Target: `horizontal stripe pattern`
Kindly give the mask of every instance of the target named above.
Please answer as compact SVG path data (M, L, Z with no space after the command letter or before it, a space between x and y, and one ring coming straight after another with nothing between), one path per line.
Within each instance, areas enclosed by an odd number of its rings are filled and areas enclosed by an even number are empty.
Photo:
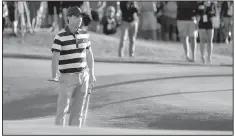
M61 73L73 73L82 71L87 65L86 54L86 49L89 49L90 45L89 36L89 34L85 31L78 30L74 35L64 29L55 36L52 48L53 51L60 51L59 64L59 69Z
M86 67L82 68L76 68L64 69L60 69L60 73L74 73L83 71Z
M51 51L54 52L60 52L60 50L52 48Z
M61 45L55 44L55 43L52 45L52 49L58 49L56 50L61 51Z
M87 60L85 59L87 58L72 58L74 59L60 60L59 61L59 65L71 64L76 63L81 63Z
M73 58L82 57L80 58L85 58L86 56L86 52L81 52L83 53L75 53L66 55L60 56L60 60L65 60Z
M59 65L59 69L64 69L77 68L81 68L86 67L87 63L85 62L81 62L83 63L73 63L61 64Z
M59 55L65 55L77 53L81 53L86 49L82 48L77 49L65 50L63 50L59 53L61 54Z

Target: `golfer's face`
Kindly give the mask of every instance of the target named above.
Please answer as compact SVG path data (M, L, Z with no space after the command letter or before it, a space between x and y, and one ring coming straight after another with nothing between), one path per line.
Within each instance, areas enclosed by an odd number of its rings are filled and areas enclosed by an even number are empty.
M80 27L82 23L82 16L77 16L79 17L75 16L72 16L72 21L71 22L73 26L74 24L74 27Z

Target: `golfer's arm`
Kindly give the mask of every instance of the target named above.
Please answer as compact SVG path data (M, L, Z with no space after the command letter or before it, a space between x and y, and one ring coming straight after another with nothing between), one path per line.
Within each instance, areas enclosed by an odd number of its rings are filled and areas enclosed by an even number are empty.
M94 58L93 53L91 47L87 50L87 58L88 66L90 73L89 71L90 75L94 76Z
M61 52L57 52L53 51L52 59L51 66L52 74L52 78L55 78L56 76L56 74L58 70L59 57L60 53Z

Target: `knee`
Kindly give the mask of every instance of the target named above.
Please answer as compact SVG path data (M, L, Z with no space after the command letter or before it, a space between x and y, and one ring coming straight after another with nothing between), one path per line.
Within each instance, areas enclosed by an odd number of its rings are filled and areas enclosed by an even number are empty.
M208 44L211 45L212 45L213 41L213 38L208 38L207 41Z
M189 39L190 42L196 42L197 41L197 37L195 36L190 36Z
M126 41L126 38L123 36L121 36L120 41L122 42Z
M131 38L130 39L130 43L132 43L132 44L137 40L133 37Z

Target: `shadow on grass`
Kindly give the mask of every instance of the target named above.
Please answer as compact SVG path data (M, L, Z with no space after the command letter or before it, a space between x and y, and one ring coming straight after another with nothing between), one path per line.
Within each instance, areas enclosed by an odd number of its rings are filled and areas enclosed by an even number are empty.
M25 99L15 101L4 104L3 105L3 120L15 120L31 118L48 116L53 115L55 115L56 109L57 95L41 95L39 94L34 96L25 98Z
M53 115L55 114L56 110L57 95L53 94L50 95L46 94L37 94L37 95L30 97L24 98L24 99L11 102L3 104L3 120L13 120L31 118L38 117L42 117L46 116ZM94 87L94 90L99 89L129 84L151 81L163 80L176 79L186 78L205 77L218 77L222 76L229 77L232 75L230 74L218 74L216 75L205 75L185 76L164 77L162 78L151 78L145 79L133 80L121 82L115 82L111 84L107 84L99 86ZM104 104L95 108L98 108L103 107L108 105L120 103L137 100L142 99L157 97L173 95L182 94L186 93L178 92L176 93L172 93L168 94L158 95L144 97L121 101L117 102L113 102L108 104ZM202 92L219 92L216 90L214 91L199 91ZM199 93L197 92L186 92L187 93L185 94L195 93ZM228 90L232 90L230 89L225 89ZM47 90L49 89L45 89L43 90Z
M222 113L202 112L197 112L193 111L187 112L187 113L182 110L178 110L179 113L170 113L164 112L164 114L157 113L153 114L139 113L139 114L120 116L122 117L115 117L112 119L123 121L123 119L134 119L132 118L138 119L143 123L147 124L148 129L162 129L183 130L203 130L228 131L232 131L233 129L233 120L232 115L230 116L220 114Z
M25 99L15 101L3 104L3 120L16 120L32 118L42 117L55 115L56 110L57 94L37 94L37 95L25 98ZM147 122L151 123L147 123L149 128L156 129L156 128L161 129L159 128L166 129L197 129L204 130L202 129L209 130L232 130L232 120L220 117L220 119L215 119L202 121L199 119L194 120L192 116L188 118L186 117L182 119L178 119L179 114L169 114L171 113L159 117L156 119L154 118ZM165 94L148 96L119 101L117 102L112 102L107 104L103 104L99 106L91 105L90 109L92 110L114 104L123 103L143 99L158 97L174 95L181 94L191 94L198 93L215 92L226 91L230 91L233 89L226 89L222 90L198 91L181 92ZM211 77L222 76L220 75L201 75L197 76L182 76L159 78L153 78L136 80L132 80L124 82L116 82L111 84L107 84L95 87L95 89L107 88L110 87L136 83L140 82L144 82L158 80L162 80L178 78L206 77ZM141 117L141 115L135 114L126 117ZM224 76L232 76L230 75L221 75ZM143 114L144 117L148 114ZM48 89L43 89L46 90Z
M215 90L199 91L195 91L179 92L165 94L155 95L142 97L136 98L125 100L114 102L110 102L112 103L105 104L98 106L97 106L93 109L96 109L108 106L109 105L111 105L123 103L127 102L134 101L142 99L146 99L158 97L170 96L174 95L185 94L196 94L205 93L209 93L220 92L233 91L233 89L223 89L219 90Z

